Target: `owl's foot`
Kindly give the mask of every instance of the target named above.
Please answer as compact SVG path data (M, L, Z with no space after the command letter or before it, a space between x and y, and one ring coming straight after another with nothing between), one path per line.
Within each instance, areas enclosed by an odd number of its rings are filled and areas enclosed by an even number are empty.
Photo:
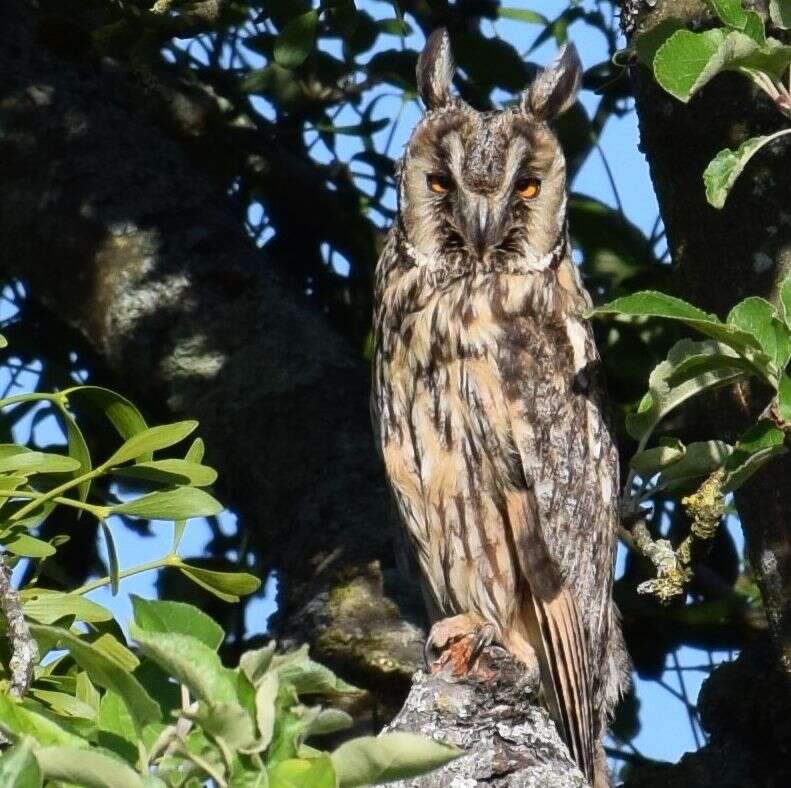
M447 673L449 679L458 679L471 676L481 679L491 678L493 673L480 659L484 650L494 642L497 633L495 627L474 614L463 614L440 620L433 625L426 641L424 653L427 667L431 674Z

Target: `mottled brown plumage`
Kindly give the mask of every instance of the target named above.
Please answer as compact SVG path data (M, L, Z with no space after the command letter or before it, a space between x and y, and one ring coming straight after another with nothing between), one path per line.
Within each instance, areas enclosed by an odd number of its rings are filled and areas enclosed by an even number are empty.
M570 255L566 221L565 160L548 123L575 100L582 71L574 48L568 46L525 92L516 106L500 112L478 113L449 93L453 70L447 33L433 33L418 64L418 85L428 111L413 132L398 170L399 212L377 267L372 411L389 479L417 566L433 627L429 641L456 661L492 638L527 663L538 662L547 704L580 767L597 786L607 784L602 742L607 716L625 684L625 657L611 592L617 516L618 461L605 417L600 365L588 323L581 315L590 304ZM467 637L467 647L451 651Z

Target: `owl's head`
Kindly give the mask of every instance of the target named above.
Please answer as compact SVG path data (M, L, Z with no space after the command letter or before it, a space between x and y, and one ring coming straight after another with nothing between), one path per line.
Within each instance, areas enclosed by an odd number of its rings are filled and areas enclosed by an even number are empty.
M401 231L422 262L470 270L501 270L517 262L521 268L542 267L551 251L557 247L565 232L566 194L565 160L559 144L549 124L575 102L583 71L574 45L565 46L550 66L538 74L513 106L501 111L478 112L450 92L454 68L447 31L439 29L431 35L417 65L417 84L427 112L414 129L399 167L399 219Z

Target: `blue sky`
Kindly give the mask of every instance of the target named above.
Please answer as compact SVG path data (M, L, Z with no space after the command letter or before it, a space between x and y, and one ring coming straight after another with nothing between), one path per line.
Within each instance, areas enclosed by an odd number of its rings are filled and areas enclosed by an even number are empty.
M574 190L594 196L614 207L618 203L603 162L605 157L612 173L620 202L627 217L647 234L651 232L658 213L645 159L637 148L638 136L636 117L632 111L623 118L610 120L601 138L601 151L590 156L572 184ZM672 693L685 694L694 702L705 672L697 671L685 674L685 686L680 686L676 672L669 671L664 675L670 691L653 682L637 681L643 727L634 744L645 756L676 761L683 752L696 747L684 707ZM118 522L111 522L120 553L127 567L162 555L169 549L173 524L157 522L153 524L154 537L141 538ZM416 102L402 103L400 96L385 89L373 117L399 118L391 142L391 152L399 152L421 112ZM104 589L93 593L92 598L114 610L122 622L131 616L128 593L152 597L154 576L137 575L124 582L119 596L114 598ZM607 44L601 34L581 21L571 25L569 36L576 43L586 68L608 58ZM501 20L495 23L484 22L484 32L488 35L499 35L515 45L519 52L526 53L542 28L510 20ZM263 631L268 616L274 609L274 581L270 580L263 594L248 607L248 632ZM17 431L16 439L26 443L33 427L37 443L44 445L59 441L57 426L52 418L34 423L29 416ZM201 554L209 533L205 522L192 521L188 526L180 553L186 556ZM510 2L511 7L537 10L552 19L569 5L562 0L544 0L528 3ZM700 665L708 662L709 654L696 649L682 648L677 656L682 665ZM349 160L362 147L355 137L338 137L338 158ZM358 7L363 7L376 18L393 17L392 7L387 3L358 0ZM529 53L529 59L541 63L551 60L557 48L553 40ZM13 393L34 386L36 376L34 371L20 375ZM336 126L359 122L359 117L348 108L335 119ZM311 153L321 160L329 160L332 154L317 141ZM584 92L581 100L590 114L595 107L599 97ZM379 45L383 48L397 46L398 38L382 35ZM222 515L223 527L232 530L236 524L233 513ZM10 372L4 368L0 373L0 391L4 390L10 381ZM377 134L377 146L383 147L391 131L390 126ZM407 42L417 49L422 45L422 35L415 31ZM339 273L345 273L346 262L335 256L331 262ZM264 114L271 115L271 109L262 98L256 104ZM250 215L252 223L260 220L260 209L253 208ZM8 304L3 305L0 318L8 318ZM307 140L314 141L317 133L307 131ZM258 65L260 58L250 55L249 61ZM354 169L365 174L365 164ZM363 178L358 182L364 186L368 182ZM504 94L497 99L509 98Z

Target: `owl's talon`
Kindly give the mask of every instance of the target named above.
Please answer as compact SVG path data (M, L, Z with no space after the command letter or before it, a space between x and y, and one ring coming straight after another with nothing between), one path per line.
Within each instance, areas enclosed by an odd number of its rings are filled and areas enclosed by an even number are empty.
M490 677L491 671L484 667L479 666L479 660L485 649L493 643L497 635L496 627L474 615L458 615L438 622L432 627L424 647L424 655L427 671L433 675L443 672L448 681L460 680L470 675L485 679Z

